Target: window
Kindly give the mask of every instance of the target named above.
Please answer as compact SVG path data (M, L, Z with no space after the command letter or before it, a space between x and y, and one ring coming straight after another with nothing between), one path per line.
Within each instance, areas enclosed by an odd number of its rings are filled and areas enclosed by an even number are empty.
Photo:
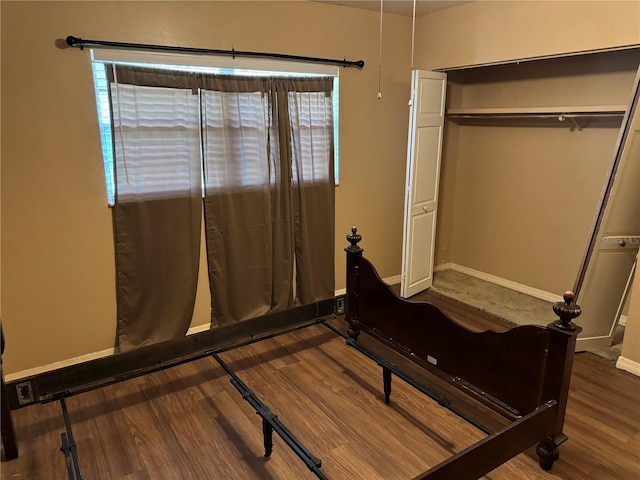
M113 63L181 71L211 73L238 76L280 77L287 76L334 76L333 97L333 119L327 119L317 113L323 110L315 107L316 100L311 94L297 92L289 94L289 101L301 104L297 111L302 124L311 126L300 129L299 142L304 145L312 135L333 135L334 150L333 155L336 186L338 182L339 99L338 91L339 83L338 68L315 65L282 63L270 61L186 56L95 50L92 54L92 64L104 164L108 204L113 205L115 200L114 155L114 144L118 149L118 142L114 142L114 133L112 129L112 116L122 112L111 112L109 97L107 68ZM203 135L198 125L186 124L187 120L177 120L174 109L169 108L166 113L167 124L162 124L162 112L159 119L156 111L153 121L135 117L140 127L157 131L154 144L144 148L170 149L173 142L178 141L185 133ZM248 123L258 125L263 112L260 94L242 96L247 105L240 106L243 112L251 112L256 118L244 123L242 128L249 128ZM194 96L193 101L205 102L210 112L222 108L221 100L225 93L205 91L202 99ZM144 86L118 85L118 95L123 99L130 95L139 98L147 94ZM249 157L246 166L234 166L247 171L240 178L249 185L256 181L261 172L252 169ZM214 132L216 128L230 128L211 118L200 119L205 131ZM170 191L172 187L170 171L157 173L165 177L158 188ZM313 163L305 166L304 178L313 178L315 173ZM171 102L171 95L181 95L173 89L167 89L167 102ZM126 109L126 100L120 103L114 102L113 109ZM123 121L119 128L127 129L128 125ZM118 174L133 175L136 173L127 171ZM157 102L153 102L153 108L158 108ZM154 88L154 95L158 94L158 88ZM190 104L191 100L187 99L185 103ZM201 145L206 144L199 138Z

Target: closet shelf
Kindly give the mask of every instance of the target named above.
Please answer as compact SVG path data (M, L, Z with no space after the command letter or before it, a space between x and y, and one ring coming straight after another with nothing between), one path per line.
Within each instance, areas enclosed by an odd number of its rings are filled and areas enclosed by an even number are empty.
M586 116L590 117L599 116L623 116L626 111L626 105L595 105L593 106L524 107L498 108L451 108L447 110L446 115L448 117L470 118L477 117L500 117L504 118L513 117L539 117L543 116L552 117L566 116L581 117Z
M603 106L594 106L542 107L520 108L484 108L462 109L448 109L445 117L456 123L470 125L536 126L568 126L571 131L576 130L580 131L586 126L618 127L626 111L626 105L613 105Z

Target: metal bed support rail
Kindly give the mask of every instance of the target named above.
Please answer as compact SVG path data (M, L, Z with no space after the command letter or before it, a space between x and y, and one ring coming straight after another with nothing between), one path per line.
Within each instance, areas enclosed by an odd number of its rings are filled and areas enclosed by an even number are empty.
M383 373L383 377L385 404L389 404L392 374L396 376L435 401L441 406L445 408L486 434L491 434L492 431L472 418L462 412L453 406L450 399L424 386L407 374L402 371L394 364L388 361L345 335L340 330L325 322L321 323L339 335L346 339L346 344L356 349L375 362L382 367Z
M273 443L272 437L274 430L318 478L324 480L329 480L320 469L322 464L320 459L314 456L304 445L280 420L257 396L215 352L212 356L230 376L232 384L242 396L255 410L258 415L262 418L265 452L265 457L269 457L272 453Z
M321 460L313 455L304 445L257 396L235 373L220 357L217 353L209 354L218 362L231 378L231 383L262 419L262 425L265 453L265 457L270 457L273 449L273 431L277 433L293 451L320 480L329 480L320 469L322 464ZM72 427L65 399L63 395L59 400L61 406L65 429L61 434L61 446L60 451L64 454L68 480L84 480L84 476L81 470L77 448L73 434Z
M60 449L63 453L65 457L66 466L69 480L84 480L84 477L82 473L77 452L77 447L73 435L72 428L65 400L64 396L60 401L66 431L61 434L61 438L62 444Z

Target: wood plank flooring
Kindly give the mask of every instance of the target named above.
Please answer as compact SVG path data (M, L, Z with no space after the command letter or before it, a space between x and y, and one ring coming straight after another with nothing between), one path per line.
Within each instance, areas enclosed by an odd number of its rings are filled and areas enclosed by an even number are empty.
M483 433L395 378L390 406L383 403L380 367L344 343L343 339L320 324L220 355L322 463L322 470L329 479L409 479L484 437ZM270 459L263 458L261 419L230 383L229 378L214 359L208 358L73 397L67 403L85 479L169 480L174 479L309 479L316 478L278 436L274 436L274 450ZM486 478L494 480L580 479L621 480L640 478L640 379L616 369L607 361L586 352L576 356L565 429L570 440L560 447L560 459L549 474L540 470L533 452L524 453L490 473ZM67 479L63 455L60 451L60 434L64 429L60 407L58 403L30 407L14 412L20 458L1 464L1 479ZM448 313L480 330L499 320L482 316L454 302Z

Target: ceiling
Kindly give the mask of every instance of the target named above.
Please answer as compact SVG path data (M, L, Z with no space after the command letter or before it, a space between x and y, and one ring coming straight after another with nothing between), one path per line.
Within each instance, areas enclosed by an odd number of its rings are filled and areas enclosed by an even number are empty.
M424 15L449 8L455 7L467 3L471 1L447 0L416 0L416 16ZM413 0L383 0L383 9L385 13L397 14L411 17L413 14ZM380 0L314 0L320 2L376 11L380 12Z

